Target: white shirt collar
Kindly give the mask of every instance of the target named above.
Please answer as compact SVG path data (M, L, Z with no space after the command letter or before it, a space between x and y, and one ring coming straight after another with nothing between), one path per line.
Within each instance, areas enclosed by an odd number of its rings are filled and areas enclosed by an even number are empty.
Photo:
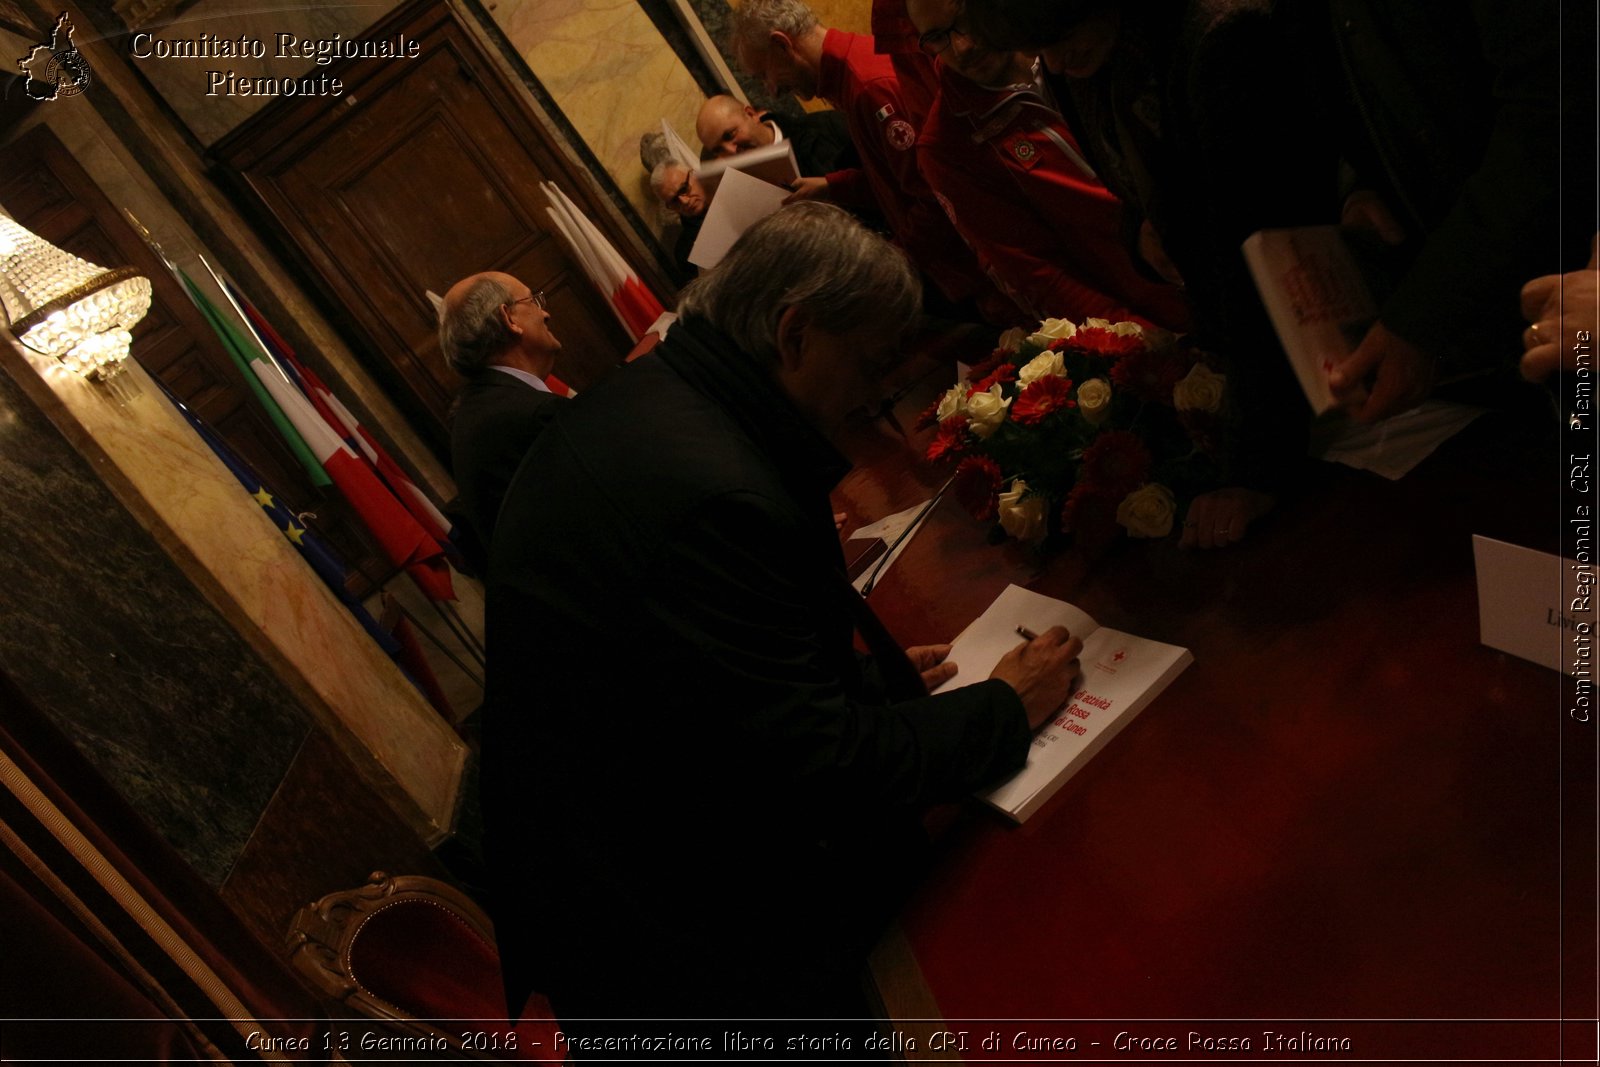
M490 364L489 368L509 375L543 392L551 391L544 381L532 374L523 370L499 364Z

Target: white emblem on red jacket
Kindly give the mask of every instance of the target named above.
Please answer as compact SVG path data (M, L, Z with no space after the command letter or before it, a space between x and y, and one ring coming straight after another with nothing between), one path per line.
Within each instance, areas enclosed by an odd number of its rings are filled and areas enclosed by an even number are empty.
M893 148L900 150L906 150L912 147L916 139L916 130L907 122L900 119L895 119L886 126L886 137Z

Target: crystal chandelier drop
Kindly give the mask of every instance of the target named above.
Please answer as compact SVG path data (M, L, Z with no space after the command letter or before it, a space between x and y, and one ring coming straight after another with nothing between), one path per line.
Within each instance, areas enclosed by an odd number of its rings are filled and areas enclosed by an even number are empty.
M0 212L0 300L9 329L20 342L32 350L53 357L70 370L91 380L106 380L118 374L129 353L132 327L149 311L152 292L150 282L131 268L108 270L58 249Z

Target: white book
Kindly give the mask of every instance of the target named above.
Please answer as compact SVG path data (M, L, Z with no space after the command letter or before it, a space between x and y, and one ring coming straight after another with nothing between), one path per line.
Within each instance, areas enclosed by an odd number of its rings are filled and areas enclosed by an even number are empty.
M716 159L699 164L698 175L706 196L714 200L716 191L724 175L731 171L738 171L788 191L794 181L800 177L792 143L787 140L764 147L742 151L732 156Z
M1011 585L954 642L949 658L961 668L958 676L940 690L985 680L1001 658L1021 642L1018 626L1039 634L1059 624L1083 640L1080 679L1063 708L1035 734L1024 769L979 798L1021 824L1130 722L1194 660L1189 650L1099 626L1094 619L1069 603Z
M1243 242L1242 252L1275 330L1314 412L1320 415L1337 406L1328 383L1328 373L1334 365L1353 352L1377 317L1378 307L1354 257L1337 227L1331 225L1257 231Z

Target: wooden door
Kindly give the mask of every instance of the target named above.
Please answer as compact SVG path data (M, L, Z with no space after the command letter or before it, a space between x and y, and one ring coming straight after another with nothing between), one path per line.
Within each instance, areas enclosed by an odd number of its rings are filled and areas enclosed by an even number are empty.
M408 5L364 36L385 39L400 31L420 44L418 59L346 61L327 69L346 83L344 97L284 100L266 109L215 149L219 158L242 178L352 330L379 378L442 452L449 405L461 382L440 356L435 312L424 292L444 293L458 279L480 270L503 270L548 295L553 330L564 344L555 372L580 391L623 357L630 343L609 308L551 231L539 182L554 180L598 222L600 215L563 154L499 76L499 71L444 4L435 2Z
M60 248L105 268L134 267L153 283L152 308L133 330L132 357L217 432L294 511L307 516L355 570L353 591L362 594L392 571L341 498L314 487L230 360L213 331L157 257L48 127L39 125L0 151L0 204L20 224Z

